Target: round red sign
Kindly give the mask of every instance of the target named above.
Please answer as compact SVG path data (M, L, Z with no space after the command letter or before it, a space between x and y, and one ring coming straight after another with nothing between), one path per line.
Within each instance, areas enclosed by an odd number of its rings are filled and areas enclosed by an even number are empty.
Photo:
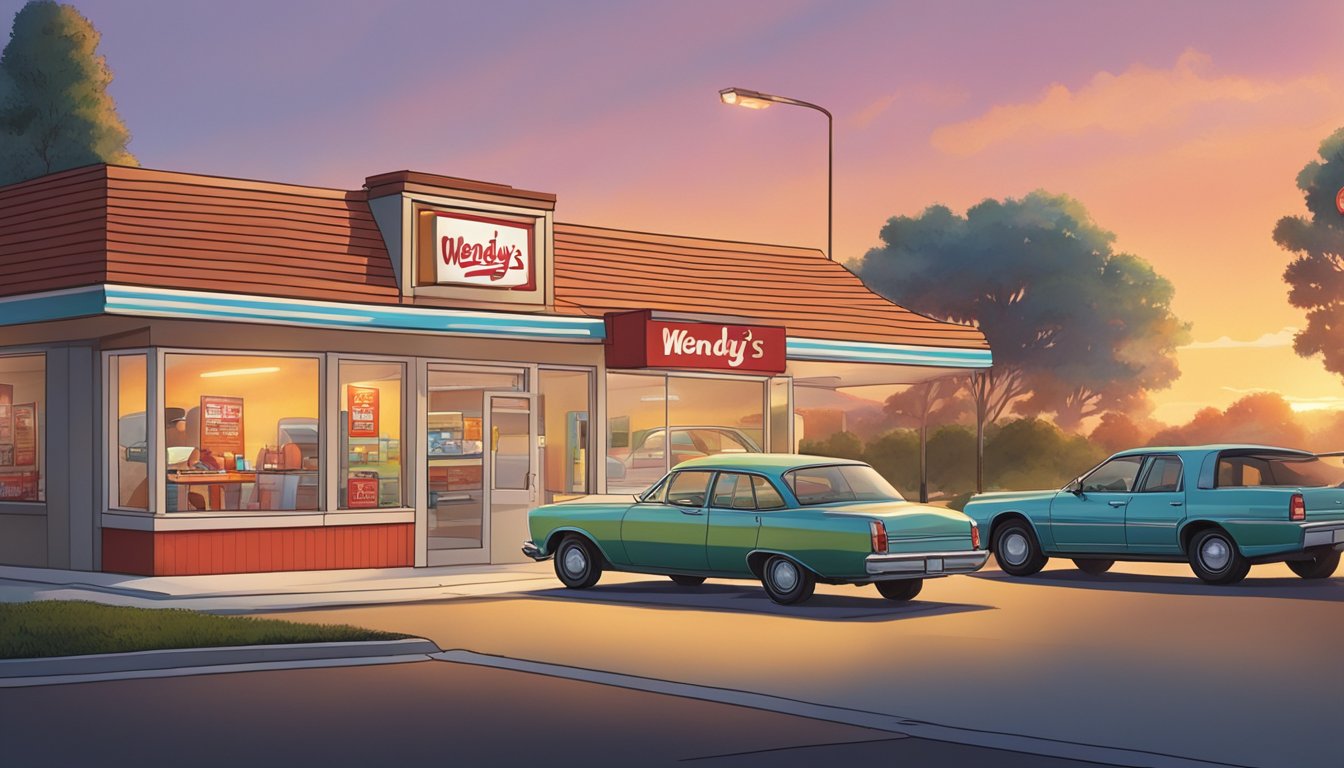
M1340 214L1344 215L1344 188L1341 188L1337 194L1336 199L1336 203L1337 209Z

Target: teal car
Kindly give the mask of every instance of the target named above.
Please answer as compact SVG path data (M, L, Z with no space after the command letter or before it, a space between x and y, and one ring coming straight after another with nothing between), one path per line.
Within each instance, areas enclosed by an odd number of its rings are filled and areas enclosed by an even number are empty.
M556 575L567 588L582 589L595 585L604 570L666 575L679 586L694 588L709 578L760 579L769 598L780 604L797 604L811 597L816 583L875 585L882 596L897 601L911 600L920 592L924 579L979 570L989 556L979 548L979 530L968 517L956 511L906 502L872 467L861 462L812 456L756 453L711 456L684 461L639 496L592 496L536 508L529 513L530 539L522 551L537 561L553 558Z
M1344 469L1339 454L1316 454L1290 449L1248 445L1211 445L1205 446L1138 449L1120 452L1059 490L976 494L964 509L987 533L987 543L1001 569L1012 576L1028 576L1040 571L1050 557L1070 557L1079 569L1090 574L1104 573L1118 560L1188 562L1197 577L1210 584L1233 584L1244 578L1254 563L1284 562L1302 579L1326 579L1336 572L1344 542Z

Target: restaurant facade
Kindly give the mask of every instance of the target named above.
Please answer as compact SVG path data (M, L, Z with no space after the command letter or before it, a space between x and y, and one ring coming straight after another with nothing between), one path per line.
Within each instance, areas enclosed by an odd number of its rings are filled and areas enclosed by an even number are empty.
M637 493L681 460L712 453L794 451L809 427L795 405L799 389L909 383L989 367L990 351L978 329L933 320L891 304L817 250L557 223L556 196L497 184L405 171L372 176L355 191L96 164L0 188L0 564L165 575L520 562L529 508L592 493Z

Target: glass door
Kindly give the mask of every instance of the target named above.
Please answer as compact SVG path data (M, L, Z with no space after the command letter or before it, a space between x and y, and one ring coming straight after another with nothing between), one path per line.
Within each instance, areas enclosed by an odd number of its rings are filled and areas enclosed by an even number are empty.
M527 513L538 504L538 431L535 396L529 394L515 393L486 393L486 428L489 440L486 452L487 468L487 492L490 563L528 562L521 552L522 543L530 538L527 526Z
M490 395L508 390L519 390L510 397L524 399L525 376L521 371L432 364L428 368L425 412L426 464L426 564L432 565L478 564L492 562L492 521L490 491L492 468L497 441L492 439Z

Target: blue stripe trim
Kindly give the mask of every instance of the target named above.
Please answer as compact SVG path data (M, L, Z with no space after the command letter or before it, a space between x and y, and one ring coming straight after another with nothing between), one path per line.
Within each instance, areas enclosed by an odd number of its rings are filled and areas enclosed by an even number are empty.
M790 337L787 343L787 355L788 359L834 362L854 362L963 368L989 368L992 364L992 355L989 349L968 349L839 341Z
M103 314L105 305L105 291L103 285L91 288L60 291L29 297L18 297L0 302L0 326L59 320Z
M103 285L0 300L0 326L48 321L103 314L216 320L348 329L410 331L566 341L601 341L605 336L605 323L597 318L486 312L310 301L112 285ZM871 363L960 368L988 368L993 360L989 350L872 343L789 337L786 350L788 359L830 362Z

